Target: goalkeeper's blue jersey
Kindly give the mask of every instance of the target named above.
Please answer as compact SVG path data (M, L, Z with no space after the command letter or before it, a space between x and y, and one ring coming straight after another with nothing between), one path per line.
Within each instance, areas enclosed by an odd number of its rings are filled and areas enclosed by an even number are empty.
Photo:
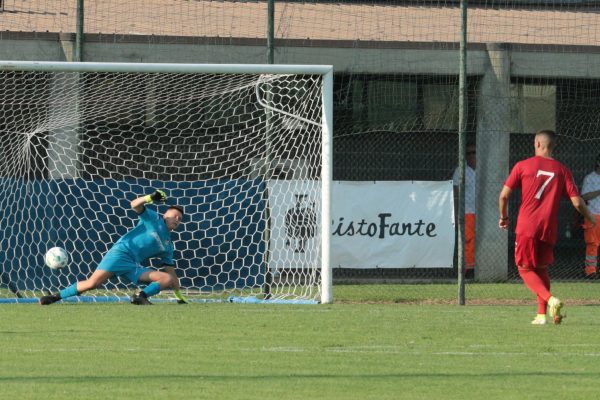
M116 246L125 246L138 263L150 258L160 257L163 263L169 265L173 265L173 255L174 249L170 233L163 219L154 211L144 207L144 211L139 215L140 219L136 227L128 232L117 241Z

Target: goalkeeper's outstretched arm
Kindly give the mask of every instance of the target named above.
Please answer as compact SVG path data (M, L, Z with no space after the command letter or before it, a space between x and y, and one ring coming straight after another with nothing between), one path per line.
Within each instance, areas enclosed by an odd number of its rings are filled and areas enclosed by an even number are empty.
M157 190L152 193L153 194L142 196L131 201L131 206L134 211L139 214L143 212L145 204L158 203L156 204L164 203L167 199L166 193L160 190Z

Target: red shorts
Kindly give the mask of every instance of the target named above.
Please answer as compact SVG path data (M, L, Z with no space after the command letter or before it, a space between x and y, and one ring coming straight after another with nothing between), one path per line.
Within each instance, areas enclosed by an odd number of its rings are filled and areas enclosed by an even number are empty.
M554 262L554 257L553 252L554 246L546 242L539 241L539 239L517 235L515 243L515 262L518 267L521 267L531 269L542 266L548 266Z

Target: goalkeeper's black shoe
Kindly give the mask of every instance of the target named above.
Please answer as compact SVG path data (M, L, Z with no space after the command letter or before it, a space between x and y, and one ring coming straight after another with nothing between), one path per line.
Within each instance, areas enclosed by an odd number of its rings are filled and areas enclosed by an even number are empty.
M131 297L131 303L135 305L152 305L152 304L148 299L146 293L142 292L140 292Z
M60 295L56 294L52 295L49 295L43 296L39 299L39 303L42 305L49 305L59 301L61 299Z

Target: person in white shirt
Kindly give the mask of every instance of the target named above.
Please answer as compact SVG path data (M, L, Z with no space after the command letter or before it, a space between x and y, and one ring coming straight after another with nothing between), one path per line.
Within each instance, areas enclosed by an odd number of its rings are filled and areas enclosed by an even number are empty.
M581 192L581 196L587 203L589 209L596 219L597 222L600 221L600 153L596 158L594 171L585 176ZM584 233L584 237L586 245L585 264L584 272L587 277L592 277L596 275L597 271L597 266L598 248L600 244L600 225L598 222L594 228L589 221L586 220L583 225Z
M465 244L464 248L465 266L465 275L472 278L474 274L475 262L475 210L476 188L476 146L473 144L468 144L466 150L465 183ZM458 204L458 197L457 188L459 184L459 168L457 167L454 172L453 176L453 180L455 200L455 205Z

